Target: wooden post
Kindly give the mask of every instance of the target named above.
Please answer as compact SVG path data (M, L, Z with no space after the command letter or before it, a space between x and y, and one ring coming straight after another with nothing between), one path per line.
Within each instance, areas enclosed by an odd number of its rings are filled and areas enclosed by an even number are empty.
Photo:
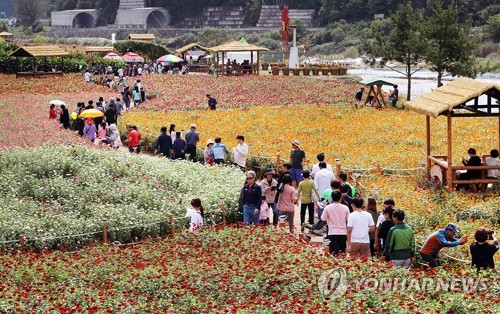
M174 225L174 217L173 215L169 215L169 222L170 220L172 234L173 234L175 230Z
M377 174L381 174L381 169L379 164L376 164L376 172Z
M277 155L276 170L277 175L279 175L280 171L280 153L278 150Z
M453 183L452 185L453 176L453 172L452 167L453 163L452 156L452 122L451 111L448 111L447 118L447 137L448 151L447 156L448 154L448 160L447 179L448 189L452 190L454 187Z
M225 210L225 204L224 200L221 204L222 221L222 224L225 225L226 225Z
M498 138L499 144L498 146L500 150L500 115L498 119L499 134Z
M20 235L19 237L20 249L23 250L25 249L25 239L24 235Z
M102 227L103 239L103 243L108 243L108 234L107 225L105 224L104 223Z
M256 74L259 75L260 73L260 51L257 51L257 63Z
M347 181L351 181L353 177L352 176L352 171L348 171L347 175L348 173L348 177Z
M338 178L338 176L341 171L341 163L340 159L337 158L335 161L336 161L336 175Z
M430 171L431 167L431 162L429 158L427 157L431 155L430 148L430 117L426 115L426 151L427 167L427 171Z

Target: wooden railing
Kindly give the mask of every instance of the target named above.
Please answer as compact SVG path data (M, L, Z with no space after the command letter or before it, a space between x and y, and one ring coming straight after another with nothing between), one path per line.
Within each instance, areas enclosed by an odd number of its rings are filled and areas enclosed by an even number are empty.
M500 182L500 179L496 178L487 177L487 170L500 170L500 166L488 166L484 165L478 166L451 166L452 176L451 184L448 184L448 182L442 182L448 185L450 189L454 189L457 184L469 184L474 192L478 192L478 184L482 192L486 192L487 184ZM442 175L443 181L446 177L446 172L449 166L447 161L447 156L438 156L428 156L427 158L437 165L442 169ZM477 178L473 178L470 180L458 180L456 176L456 171L464 171L469 171L481 171L481 176ZM483 164L485 161L486 157L489 157L489 155L482 155Z

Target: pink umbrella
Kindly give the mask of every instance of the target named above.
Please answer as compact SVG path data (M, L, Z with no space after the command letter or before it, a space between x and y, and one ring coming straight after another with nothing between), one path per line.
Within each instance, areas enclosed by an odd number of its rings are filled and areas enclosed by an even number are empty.
M122 56L123 60L127 62L137 62L142 63L144 62L144 58L137 54L132 52L128 52Z
M111 52L109 53L105 56L102 58L106 59L121 60L122 60L124 59L116 54L116 53Z

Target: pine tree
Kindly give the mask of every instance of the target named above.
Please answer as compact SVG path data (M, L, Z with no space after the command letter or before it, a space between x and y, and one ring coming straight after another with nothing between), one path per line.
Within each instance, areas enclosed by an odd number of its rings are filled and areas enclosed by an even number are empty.
M423 14L421 10L417 9L413 9L410 2L405 5L400 5L395 13L390 16L391 30L387 33L379 29L372 28L372 33L375 39L374 41L365 44L366 49L371 55L382 57L384 66L405 76L408 82L407 95L407 100L410 100L412 75L422 68L413 69L423 60L422 55L426 48L426 42L422 35L421 30L423 22ZM404 64L406 69L402 70L386 65L389 60L393 60Z
M422 28L423 34L429 44L425 51L424 58L431 70L437 72L438 86L440 85L444 74L448 73L454 76L459 75L474 77L476 74L475 59L473 55L475 49L477 45L477 40L473 38L469 38L470 30L470 21L463 24L458 23L458 10L456 6L452 4L445 8L442 1L438 1L433 10L433 14L427 19Z

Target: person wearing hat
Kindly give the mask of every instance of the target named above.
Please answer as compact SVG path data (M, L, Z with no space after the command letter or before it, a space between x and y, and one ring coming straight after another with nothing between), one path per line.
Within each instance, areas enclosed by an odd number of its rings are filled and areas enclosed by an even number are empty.
M186 139L187 147L186 153L190 154L190 158L195 162L197 161L197 156L196 146L200 139L199 138L199 134L196 130L196 126L195 124L191 124L190 129L190 131L186 133L185 138Z
M438 230L427 239L424 245L420 251L420 255L422 256L423 260L428 263L429 267L433 268L441 265L438 255L440 250L444 247L453 247L458 245L462 245L467 243L467 237L463 235L460 239L456 239L455 236L459 231L457 226L453 223L449 223L446 228Z
M480 157L476 155L476 150L473 148L469 148L468 152L469 158L468 160L462 157L462 161L463 165L468 166L481 166L482 162ZM481 171L479 170L467 170L467 171L459 174L458 176L458 180L470 180L476 178L480 178L481 176ZM463 188L464 188L469 191L470 187L468 184L457 184L457 185L456 189L459 190Z
M292 165L292 169L290 169L290 173L292 178L292 186L297 190L298 185L302 179L302 174L304 163L305 165L306 157L305 153L300 147L300 142L297 140L293 140L292 145L293 149L290 154L290 164Z
M262 195L266 197L266 202L269 208L273 209L273 224L277 226L278 218L278 212L275 200L277 192L278 182L273 176L276 172L271 168L269 168L265 171L263 180L260 183L262 190Z
M212 154L211 155L211 150L214 144L214 143L210 138L206 143L206 147L203 154L204 156L204 164L207 165L212 165L214 161L214 158Z

